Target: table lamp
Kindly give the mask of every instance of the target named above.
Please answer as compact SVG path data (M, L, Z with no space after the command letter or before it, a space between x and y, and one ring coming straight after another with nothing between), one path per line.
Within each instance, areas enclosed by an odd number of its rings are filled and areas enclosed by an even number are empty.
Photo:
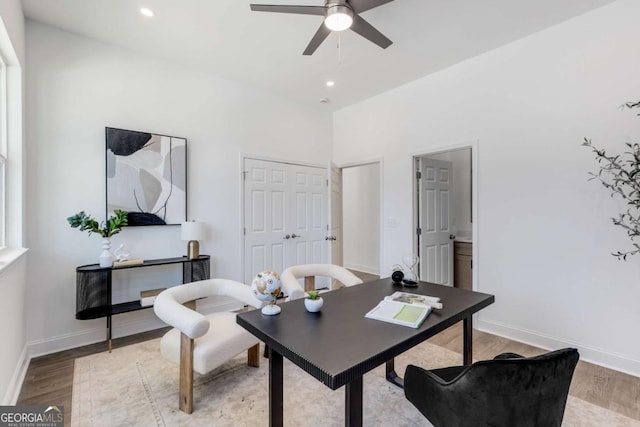
M199 258L199 244L198 240L204 239L206 233L205 224L201 222L189 221L181 224L181 240L188 241L188 246L187 257L190 259L195 259Z

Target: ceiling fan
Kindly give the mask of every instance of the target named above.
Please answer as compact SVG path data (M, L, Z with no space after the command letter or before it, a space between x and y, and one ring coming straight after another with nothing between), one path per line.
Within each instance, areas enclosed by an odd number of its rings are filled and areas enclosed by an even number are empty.
M324 21L304 51L302 55L312 55L319 46L328 36L333 31L342 31L350 28L353 31L384 49L391 45L392 41L385 36L360 16L359 14L366 11L390 2L394 0L325 0L325 6L266 5L256 4L250 5L252 11L286 13L325 16Z

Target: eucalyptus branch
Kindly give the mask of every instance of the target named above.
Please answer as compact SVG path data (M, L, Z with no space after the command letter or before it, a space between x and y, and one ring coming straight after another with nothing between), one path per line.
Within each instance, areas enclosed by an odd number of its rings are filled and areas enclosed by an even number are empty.
M611 218L613 224L622 227L630 238L634 249L627 251L618 251L612 254L620 260L626 260L627 256L634 255L640 253L640 246L636 240L640 238L640 143L625 143L628 150L618 155L608 155L605 150L595 147L590 139L584 138L582 145L590 147L595 155L599 168L597 173L589 172L590 180L597 180L611 193L611 197L618 196L627 204L627 209L616 218ZM621 109L640 108L640 101L623 103Z

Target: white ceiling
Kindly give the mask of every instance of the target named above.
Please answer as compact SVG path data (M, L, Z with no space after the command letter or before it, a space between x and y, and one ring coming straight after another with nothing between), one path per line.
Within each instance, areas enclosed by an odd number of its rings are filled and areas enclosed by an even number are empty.
M26 17L72 32L107 42L141 53L209 71L218 76L246 83L307 103L317 103L325 96L332 101L325 107L334 111L546 28L615 0L397 0L363 13L363 17L394 42L386 51L350 31L331 34L312 56L303 56L302 52L322 22L322 17L249 11L249 3L274 4L323 5L322 0L21 0ZM154 18L146 18L138 12L143 5L155 11ZM333 89L324 86L327 79L336 80ZM337 48L339 37L342 48Z

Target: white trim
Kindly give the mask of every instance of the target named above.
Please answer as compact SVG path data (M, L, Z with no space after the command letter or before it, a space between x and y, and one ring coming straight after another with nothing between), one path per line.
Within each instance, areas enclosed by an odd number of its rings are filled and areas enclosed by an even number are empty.
M333 208L333 192L334 188L333 179L333 170L340 170L340 195L342 198L342 170L336 164L329 160L328 165L327 182L328 186L327 193L327 236L332 235L334 227ZM328 249L328 262L332 264L336 264L336 261L333 256L333 245L329 242ZM341 241L342 249L342 263L344 267L344 245ZM344 230L343 228L341 239L344 235Z
M378 163L382 163L383 158L381 157L377 157L379 158L376 158L365 160L354 162L350 162L342 164L336 164L336 167L342 169L361 166L365 166L374 164Z
M22 351L15 370L7 389L1 405L16 405L31 359L28 355L28 349L26 344Z
M106 318L96 319L101 325L84 330L33 341L27 343L29 357L32 358L79 347L94 343L105 342ZM129 320L122 317L132 317L132 313L113 316L112 323L113 338L122 337L157 329L168 326L153 314L152 308L149 308L143 316L135 315L139 319ZM216 312L235 310L243 306L236 301L225 299L226 300L203 303L198 301L198 312L206 315Z
M256 156L244 154L241 153L242 162L242 166L244 169L244 160L249 159L261 161L266 161L301 166L311 167L323 169L327 169L326 165L322 165L315 163L311 163L303 162L281 158L268 157L264 156Z
M384 192L384 157L378 157L376 158L368 159L360 161L337 164L333 164L338 168L342 170L347 168L377 164L379 165L379 201L380 205L379 212L379 264L378 271L370 274L382 275L382 268L384 261L384 238L385 234L384 223L384 199L385 201ZM370 271L360 270L367 273ZM344 249L344 242L343 244L343 251ZM343 237L344 235L344 229L343 231Z
M553 350L568 347L573 347L579 350L581 360L634 376L640 377L640 360L635 359L630 356L611 352L601 348L592 347L569 339L541 334L533 331L514 327L497 321L483 320L481 315L478 320L474 324L475 329L495 335L503 337L547 350Z
M375 275L380 275L380 271L378 268L377 270L375 266L367 266L355 263L351 263L347 264L345 262L344 267L348 269Z
M16 249L10 248L4 248L0 250L0 275L7 271L20 259L27 253L28 249L26 248L20 248Z
M479 291L480 287L479 278L479 247L480 247L478 227L478 189L479 163L478 159L479 145L479 139L472 139L460 142L454 142L434 147L424 151L410 153L411 157L412 183L412 215L413 219L412 226L412 247L415 251L417 247L417 236L415 232L418 226L418 219L415 214L417 209L418 197L416 185L416 164L415 159L430 155L470 148L471 152L472 172L471 170L472 182L472 238L473 242L472 251L473 266L472 275L472 290ZM474 315L474 320L478 317Z

